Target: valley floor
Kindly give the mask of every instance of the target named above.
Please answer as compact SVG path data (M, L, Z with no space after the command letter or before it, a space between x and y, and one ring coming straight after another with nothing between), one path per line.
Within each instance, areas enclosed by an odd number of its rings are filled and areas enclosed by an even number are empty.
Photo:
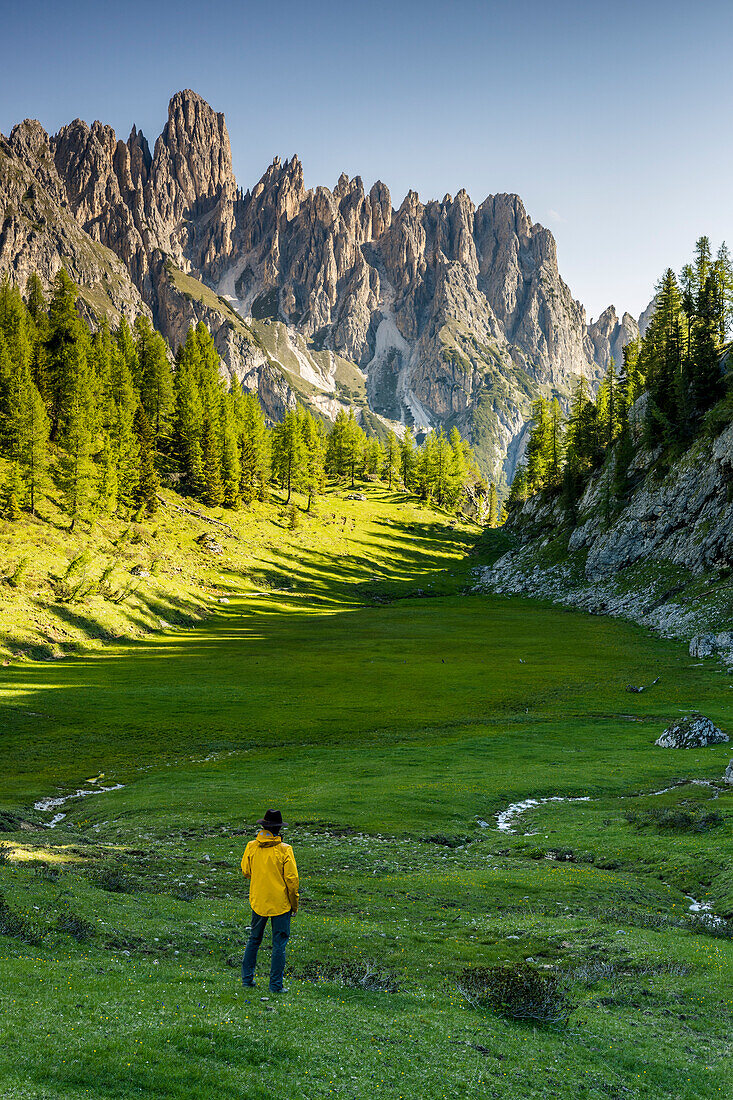
M241 561L211 564L210 596L230 601L195 627L163 628L137 642L56 661L17 661L0 670L0 732L3 766L0 836L0 979L5 996L0 1027L0 1093L9 1100L266 1098L591 1098L700 1100L732 1094L733 876L733 790L720 781L732 747L679 751L655 748L655 737L678 715L698 708L730 733L730 681L713 662L693 662L680 644L652 637L636 626L515 598L469 594L474 532L401 496L365 486L365 502L326 497L320 534L311 521L268 541L253 531ZM302 899L289 951L289 993L281 1000L266 999L266 952L260 961L260 990L243 992L238 971L250 911L238 861L255 822L268 804L281 806L301 869ZM560 978L574 1007L566 1026L548 1027L506 1019L466 995L466 969L524 961ZM690 911L693 900L711 906L718 923ZM540 803L501 818L510 805L530 799ZM55 806L42 801L95 790ZM625 688L659 679L640 696ZM659 826L665 808L678 826Z

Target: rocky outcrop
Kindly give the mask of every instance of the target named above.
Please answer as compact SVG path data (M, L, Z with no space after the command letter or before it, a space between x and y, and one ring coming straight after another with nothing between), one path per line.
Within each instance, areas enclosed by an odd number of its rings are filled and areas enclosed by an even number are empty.
M299 159L275 160L252 190L243 194L236 185L225 119L194 92L186 89L171 99L166 125L152 148L135 126L125 142L108 125L75 120L50 139L36 122L15 127L10 142L14 159L44 190L56 218L71 224L95 247L103 245L116 254L171 343L179 342L196 308L159 274L166 262L206 284L246 322L251 318L281 321L314 352L326 351L364 370L370 409L397 425L411 424L419 431L456 425L471 438L486 470L496 479L509 481L523 449L532 399L555 392L565 404L581 372L594 384L613 355L620 362L624 341L637 332L627 313L619 321L612 306L591 326L559 274L554 239L549 230L531 221L517 195L496 194L476 206L465 191L426 204L411 190L395 212L388 189L379 181L367 192L361 179L342 175L334 188L306 189ZM227 311L209 303L207 315L219 345L226 338L227 369L250 378L254 354L232 345L239 337L224 333ZM25 260L17 225L5 234L4 266L26 270L36 254L49 270L55 261L32 249Z
M708 718L700 714L692 714L677 721L667 728L655 742L656 746L666 748L698 748L728 742L730 738L724 733Z
M63 265L81 288L82 303L88 316L105 315L115 318L124 315L131 319L142 313L150 314L124 263L110 250L91 238L79 225L69 208L64 185L57 172L48 135L38 122L30 120L14 128L8 141L0 136L0 271L7 272L18 285L24 288L31 273L37 272L48 290L54 277Z
M733 664L733 584L729 581L733 552L733 511L730 501L733 478L733 423L714 440L701 438L662 478L652 455L639 446L629 472L635 486L621 511L608 510L609 480L613 474L612 463L589 482L578 509L577 521L571 525L559 497L533 497L513 514L506 529L517 545L493 564L478 570L477 585L502 593L525 593L586 610L630 618L669 636L691 639L690 654L697 657L713 655Z
M588 334L593 346L593 359L600 367L606 369L612 357L618 369L623 365L623 348L639 336L639 325L627 311L619 321L614 306L609 306L597 319L588 326Z

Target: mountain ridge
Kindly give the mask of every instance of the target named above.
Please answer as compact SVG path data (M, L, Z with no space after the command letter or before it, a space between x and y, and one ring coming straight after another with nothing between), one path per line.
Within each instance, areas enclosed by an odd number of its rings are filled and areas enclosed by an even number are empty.
M74 120L50 138L37 121L18 123L3 146L24 173L31 173L65 229L72 221L93 244L113 252L128 274L116 269L118 306L146 309L174 348L191 320L209 324L228 373L259 393L267 414L276 419L301 399L332 420L339 405L354 404L363 420L380 431L458 427L471 440L486 472L501 484L510 481L525 444L532 401L541 394L557 394L564 404L581 373L595 386L613 355L618 362L624 343L639 332L634 319L609 307L592 325L559 274L553 233L529 218L519 195L495 194L475 206L465 190L425 203L411 190L395 210L387 187L379 180L367 192L360 177L341 176L334 188L305 188L300 159L274 160L251 190L242 191L235 178L225 118L189 89L171 98L167 121L153 148L134 126L126 143L107 125ZM0 265L19 277L33 255L32 241L23 266L7 231L8 187L0 189L7 210L0 236ZM337 385L338 362L351 364L353 386L345 397ZM68 261L67 231L57 233L58 265ZM290 369L271 351L274 343L287 344ZM40 273L46 279L53 264L49 257Z

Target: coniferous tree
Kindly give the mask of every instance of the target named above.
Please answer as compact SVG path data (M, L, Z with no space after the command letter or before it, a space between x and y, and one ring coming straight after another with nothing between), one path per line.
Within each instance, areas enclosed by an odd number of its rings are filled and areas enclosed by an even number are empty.
M693 346L692 367L690 383L693 415L699 419L715 404L722 394L723 384L718 343L719 327L718 305L715 281L713 275L708 275L700 291L693 331Z
M248 505L256 498L264 499L270 466L269 436L259 399L252 393L243 394L240 389L234 392L235 405L240 434L240 490L243 501Z
M417 461L414 435L409 427L407 427L400 445L400 474L404 488L408 491L413 488L415 478Z
M165 343L161 335L153 330L147 318L139 316L134 325L135 350L138 364L138 377L139 397L155 435L155 448L158 456L168 436L170 418L174 403L174 392L173 381Z
M350 409L343 432L342 454L341 458L344 470L350 479L351 488L355 488L355 480L356 472L360 466L366 442L366 437L363 430L356 420L353 411Z
M46 381L48 393L52 441L57 439L63 423L68 417L73 395L80 347L82 343L82 324L76 309L77 288L63 267L55 277L49 309L46 339Z
M314 499L323 491L325 485L325 464L326 446L322 427L307 410L300 409L300 429L304 453L303 464L302 489L308 496L307 509L310 513Z
M391 491L394 483L399 474L400 452L399 442L394 432L390 431L383 445L382 464L382 480L387 481L389 490Z
M237 407L235 394L231 392L225 396L222 411L222 478L223 502L226 507L234 509L239 508L242 502L241 491L241 470L239 440L239 429L236 421Z
M492 482L489 489L489 499L487 523L490 528L496 528L499 524L499 509L496 485Z
M158 499L159 483L155 459L155 446L156 436L155 431L141 402L137 408L134 420L134 429L138 443L139 465L138 479L135 494L137 504L142 508L147 515L154 515L158 509Z
M64 361L64 367L67 372L62 413L58 424L60 452L60 476L67 512L71 519L70 530L74 529L78 517L84 513L91 500L95 471L91 458L94 448L95 414L92 380L85 347L80 342L68 348Z
M365 439L362 451L362 473L364 477L374 477L379 474L382 457L381 447L378 440L374 437Z
M337 479L343 477L347 473L346 443L348 432L348 416L344 409L340 408L337 413L334 424L328 436L326 454L326 469L329 475Z
M287 494L285 504L290 504L293 488L298 488L303 464L304 448L298 413L289 409L282 422L274 426L272 433L272 466L273 474Z
M205 414L203 422L201 437L201 450L203 477L203 491L202 498L205 503L212 507L220 505L223 499L223 490L221 474L222 459L221 444L217 426L209 415Z

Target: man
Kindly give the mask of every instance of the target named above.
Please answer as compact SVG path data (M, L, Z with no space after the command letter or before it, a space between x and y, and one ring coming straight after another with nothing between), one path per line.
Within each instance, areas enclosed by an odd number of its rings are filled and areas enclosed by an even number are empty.
M252 910L251 929L242 964L242 981L245 988L255 987L254 974L258 951L268 918L271 920L273 944L269 988L272 993L283 992L286 945L289 939L291 916L297 912L299 897L299 877L292 847L283 842L281 834L286 825L279 810L267 809L264 818L256 822L261 828L255 840L248 842L241 863L243 875L250 880L250 903Z

